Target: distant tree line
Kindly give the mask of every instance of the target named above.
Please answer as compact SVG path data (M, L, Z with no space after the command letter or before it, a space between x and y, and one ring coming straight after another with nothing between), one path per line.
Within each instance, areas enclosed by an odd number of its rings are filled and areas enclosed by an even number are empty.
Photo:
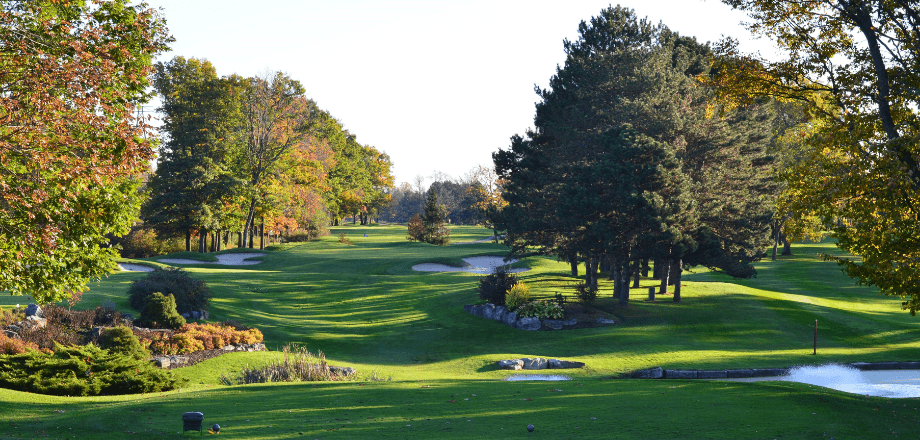
M500 191L496 186L496 177L491 167L479 166L467 172L462 178L453 178L437 171L432 177L433 181L426 189L424 185L425 177L417 176L412 184L404 182L387 190L390 200L389 205L380 208L378 218L382 221L394 223L407 223L415 215L423 216L430 193L435 192L438 203L443 209L444 220L450 224L469 225L488 224L487 208Z

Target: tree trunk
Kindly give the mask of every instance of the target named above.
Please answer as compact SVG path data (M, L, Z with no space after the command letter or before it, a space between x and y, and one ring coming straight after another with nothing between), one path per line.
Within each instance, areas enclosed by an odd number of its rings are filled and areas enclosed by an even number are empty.
M575 254L570 254L569 257L569 261L571 270L571 274L574 278L578 276L578 262Z
M265 245L265 238L264 225L265 221L264 216L261 216L261 220L259 228L260 240L260 245L259 249L264 251Z
M190 252L191 250L191 231L190 229L186 229L185 244L185 248L186 252Z
M669 263L664 258L660 258L656 260L655 268L662 267L659 271L660 275L660 287L659 294L667 294L667 290L669 274Z
M236 233L237 235L237 248L242 248L243 246L243 232L241 231Z
M206 245L207 243L207 235L203 228L199 232L199 237L198 252L201 253L206 253L207 251Z
M774 241L772 250L772 254L771 261L776 261L777 257L777 249L780 238L779 240L780 229L777 223L774 220L773 224L774 230L773 237Z
M257 200L253 197L251 200L243 230L243 238L244 240L241 247L246 247L247 241L248 239L249 243L251 249L252 245L251 240L252 236L252 231L254 219L254 208Z
M677 276L680 270L679 266L681 259L678 259L670 261L668 285L674 285L677 281Z
M249 232L247 237L248 241L248 248L253 250L254 246L255 229L254 224L249 228Z
M216 235L216 251L219 251L218 252L222 250L223 239L223 235L224 235L223 231L218 231Z
M662 260L660 257L656 257L653 262L653 273L652 278L656 279L660 279L661 276L660 269L662 265Z
M645 258L641 260L642 264L642 272L641 276L647 278L649 277L649 269L650 271L649 262L649 258Z
M674 286L674 291L673 302L680 302L681 298L681 287L682 265L682 260L678 258L675 262L674 268L675 274L673 278L675 279Z
M614 280L613 295L614 298L618 298L622 303L622 287L618 280L619 280L620 264L614 263L610 270L610 279Z
M615 278L614 272L614 268L617 263L612 256L605 256L604 258L606 269L608 272L608 280L614 280Z
M781 255L785 256L789 256L792 255L791 244L788 240L784 233L782 237L783 249Z
M629 301L630 288L629 283L630 275L629 262L627 261L621 265L620 272L620 276L616 282L621 285L621 295L618 302L622 305L628 305Z
M636 259L634 263L633 273L634 275L634 280L633 285L632 287L636 288L640 287L640 263L639 259Z

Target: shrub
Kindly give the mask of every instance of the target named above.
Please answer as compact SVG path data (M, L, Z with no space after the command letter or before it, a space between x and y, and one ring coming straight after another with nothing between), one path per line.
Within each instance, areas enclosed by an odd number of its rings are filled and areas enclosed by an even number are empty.
M134 281L128 291L130 305L137 310L142 311L153 292L159 292L165 295L171 295L175 298L176 308L179 313L187 313L193 311L206 310L211 297L206 283L190 276L187 272L177 268L159 269L152 271L145 277Z
M248 344L263 342L263 334L257 329L240 329L232 326L211 324L187 324L177 331L167 334L161 332L145 335L140 344L154 353L170 355L191 353L196 351L221 348L227 345Z
M480 278L480 283L478 289L480 298L489 302L497 306L504 306L506 303L506 296L511 287L518 282L517 277L510 273L503 267L499 267L491 274Z
M25 342L35 344L39 349L54 350L57 345L80 345L84 343L84 337L74 329L67 326L58 321L54 320L46 316L46 323L45 327L33 326L25 328L19 333L21 339Z
M78 396L86 396L104 394L132 394L165 391L176 387L179 383L170 373L153 367L146 359L140 360L123 354L101 349L92 343L85 346L58 347L53 354L31 351L17 355L0 356L0 387L43 394Z
M19 338L11 338L7 336L5 332L0 332L0 355L11 355L23 353L30 351L38 351L39 347L33 343L25 341Z
M147 228L143 225L135 225L128 234L121 238L113 238L112 243L120 247L120 255L124 258L142 258L171 253L184 250L184 244L180 238L175 238L165 239L158 237L156 233L151 229Z
M529 286L519 281L512 286L507 292L505 300L507 307L512 310L530 301L530 291Z
M411 241L424 241L425 233L425 228L419 215L415 214L409 219L408 224L408 228L407 239Z
M142 347L138 339L134 334L132 330L124 326L119 326L113 328L105 329L100 336L99 343L100 347L114 353L119 353L135 359L149 359L150 353Z
M354 243L349 239L348 239L344 233L340 233L338 236L338 242L344 244L350 245Z
M523 305L518 308L517 311L518 316L529 317L535 317L543 319L562 319L564 315L564 311L562 307L553 302L547 301L534 301Z
M280 361L271 361L268 365L253 368L247 365L237 377L228 377L222 375L220 379L224 385L277 382L326 381L347 379L348 376L340 374L329 367L322 352L315 355L307 351L305 347L288 345L283 347L284 359Z
M594 302L597 298L597 289L583 282L575 285L576 295L581 302L585 304L590 304Z
M176 310L176 303L173 295L164 295L159 292L154 292L150 297L139 318L139 322L150 327L160 327L176 329L181 327L186 324L185 320Z
M25 317L24 312L17 312L14 308L9 310L0 310L0 327L4 327L11 324L22 321Z

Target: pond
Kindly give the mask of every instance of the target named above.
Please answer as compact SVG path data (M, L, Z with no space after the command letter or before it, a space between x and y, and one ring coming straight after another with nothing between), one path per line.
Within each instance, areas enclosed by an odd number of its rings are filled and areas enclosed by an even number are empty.
M789 375L783 376L748 378L727 380L748 382L769 380L778 381L790 381L810 384L855 394L893 398L913 398L920 397L920 370L893 370L861 371L853 367L840 365L795 367L790 371Z

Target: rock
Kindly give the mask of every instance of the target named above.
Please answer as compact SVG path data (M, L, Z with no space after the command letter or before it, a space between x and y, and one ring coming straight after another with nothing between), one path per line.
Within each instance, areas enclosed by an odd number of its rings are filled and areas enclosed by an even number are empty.
M205 310L201 310L200 313L201 319L203 319L207 320L209 317L209 312Z
M330 372L337 376L341 376L346 377L353 375L357 372L353 367L347 367L329 366Z
M632 378L647 379L661 379L663 376L663 369L660 367L655 367L649 369L639 370L632 373Z
M573 361L554 359L548 359L548 369L560 369L583 368L585 365L585 363Z
M753 371L750 369L736 369L734 370L726 370L727 378L748 378L753 376Z
M574 318L567 320L562 322L564 326L573 326L577 324L577 320Z
M502 318L502 322L507 325L513 327L515 327L515 325L517 321L517 314L518 313L509 311Z
M168 357L156 357L151 359L151 361L156 367L161 368L167 368L171 365L170 358Z
M93 327L91 332L91 336L95 339L100 337L102 332L104 329L104 327L98 326L97 327Z
M200 316L199 312L195 311L191 311L190 313L189 311L190 318L193 320L198 320Z
M39 318L43 318L43 313L41 307L31 302L27 307L25 313L26 317L35 316Z
M472 308L475 307L471 304L466 304L468 305L464 305L464 311L469 312L467 313L472 313Z
M13 339L19 338L19 334L14 331L8 328L3 330L4 333L8 338Z
M187 312L185 313L180 314L184 319L189 320L191 319L191 314Z
M234 351L236 350L236 346L232 345L227 345L222 347L222 349L225 351Z
M496 306L491 317L491 319L502 322L504 317L510 311L504 306Z
M698 379L698 372L695 370L664 370L664 378L669 379Z
M495 312L495 305L490 303L489 303L482 306L482 312L481 316L484 318L489 319L493 319L493 316Z
M902 369L920 369L920 362L916 362L911 361L907 362L900 362L899 364L899 368Z
M523 361L519 359L512 359L508 360L501 360L497 362L498 366L503 369L510 370L521 370L523 367Z
M849 365L859 370L863 371L884 370L888 370L899 369L898 362L873 362L869 363L865 362L856 362Z
M471 307L471 309L470 313L476 316L478 316L482 317L483 315L483 311L484 305L475 305Z
M727 370L706 370L704 371L698 371L698 379L712 379L727 378Z
M542 321L542 327L545 328L555 330L561 330L563 326L563 322L559 320L546 319Z
M535 317L523 317L518 319L515 325L515 328L534 331L539 329L542 325L539 319Z
M11 331L16 333L20 333L23 329L21 325L11 324L6 327L6 330Z
M546 369L548 364L547 360L544 358L524 358L520 360L523 362L523 368L526 370L539 370Z
M46 324L46 319L35 315L29 315L23 323L31 327L45 328Z
M598 318L596 322L600 324L608 325L611 324L616 324L616 321L611 319L603 318Z

